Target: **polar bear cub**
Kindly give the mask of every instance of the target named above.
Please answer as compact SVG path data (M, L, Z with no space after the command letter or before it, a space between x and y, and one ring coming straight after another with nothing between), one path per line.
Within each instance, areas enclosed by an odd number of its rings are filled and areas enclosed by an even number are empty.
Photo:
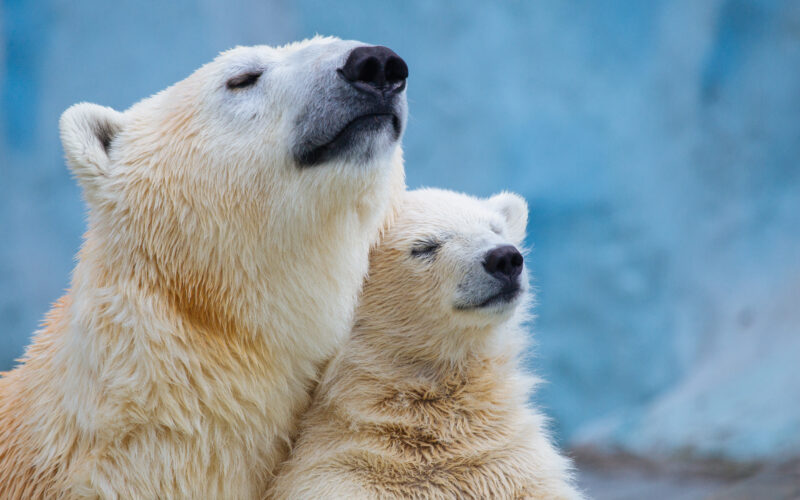
M530 299L528 281L519 247L524 237L527 218L526 202L517 195L503 193L486 200L442 190L427 189L407 192L398 206L396 220L371 255L370 267L350 339L327 367L311 407L303 419L292 457L282 466L272 492L277 499L351 498L485 499L490 498L582 498L571 479L569 462L554 448L545 429L544 418L527 403L535 379L523 373L519 358L525 343L523 324Z

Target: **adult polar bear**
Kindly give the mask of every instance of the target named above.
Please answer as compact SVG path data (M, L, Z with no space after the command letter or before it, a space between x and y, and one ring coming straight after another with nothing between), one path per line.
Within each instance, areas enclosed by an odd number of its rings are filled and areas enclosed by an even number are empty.
M406 117L406 63L390 50L332 38L317 38L279 48L243 46L224 53L184 80L121 113L91 104L77 104L61 116L61 136L68 162L83 188L89 208L89 226L68 294L55 305L19 367L0 378L0 498L260 498L273 468L282 457L319 365L346 335L368 259L368 252L404 183L399 143Z

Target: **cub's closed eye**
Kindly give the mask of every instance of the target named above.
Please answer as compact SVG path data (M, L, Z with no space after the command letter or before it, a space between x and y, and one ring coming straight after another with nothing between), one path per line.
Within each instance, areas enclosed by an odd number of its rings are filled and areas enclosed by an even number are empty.
M440 248L441 244L440 242L432 241L420 241L413 246L411 250L411 257L428 257L433 255Z
M226 82L227 89L239 89L248 87L254 85L262 74L262 71L258 71L254 72L250 72L241 74L231 78Z

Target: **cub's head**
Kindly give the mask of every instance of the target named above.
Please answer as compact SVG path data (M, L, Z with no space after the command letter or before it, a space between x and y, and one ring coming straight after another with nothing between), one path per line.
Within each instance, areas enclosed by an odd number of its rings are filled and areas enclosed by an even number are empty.
M359 324L375 331L389 332L390 341L418 347L422 356L426 351L447 357L456 355L471 344L467 341L485 339L491 331L514 316L527 296L528 284L521 247L524 238L527 219L527 205L521 197L510 193L502 193L485 200L447 191L432 189L423 189L404 193L395 221L371 256L369 276L366 282L358 315Z

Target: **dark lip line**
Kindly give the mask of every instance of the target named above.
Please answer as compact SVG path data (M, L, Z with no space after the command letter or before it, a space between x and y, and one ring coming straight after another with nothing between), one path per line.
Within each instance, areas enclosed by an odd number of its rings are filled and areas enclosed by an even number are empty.
M522 292L522 288L518 287L512 291L502 291L491 296L479 304L471 305L462 305L456 306L456 310L470 310L479 309L490 306L498 302L502 299L509 302L517 298Z
M390 108L382 107L376 110L353 117L329 140L323 144L315 146L308 143L294 152L295 159L300 167L312 167L325 162L331 154L335 154L342 142L347 143L349 134L361 124L367 123L371 120L376 120L373 125L364 125L368 127L384 126L388 119L392 126L395 140L399 139L402 129L402 121L396 110Z
M331 144L335 143L342 135L346 133L349 128L356 123L369 118L384 116L394 118L397 116L393 113L389 112L381 112L379 113L370 113L358 116L349 121L332 139L320 147L324 147Z
M324 150L324 149L328 148L339 140L348 130L351 126L358 122L369 118L385 116L394 119L399 119L396 114L389 112L381 112L379 113L370 113L358 116L347 122L331 140L321 145L315 147L312 151Z

